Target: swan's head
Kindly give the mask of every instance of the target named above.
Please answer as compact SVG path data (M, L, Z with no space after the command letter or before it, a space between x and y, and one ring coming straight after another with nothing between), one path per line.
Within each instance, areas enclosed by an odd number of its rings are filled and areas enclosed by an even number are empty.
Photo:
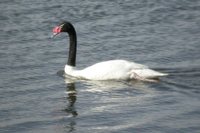
M61 33L61 32L65 32L70 33L75 31L73 25L69 22L65 22L67 21L63 22L59 25L54 27L53 30L53 36L55 36Z

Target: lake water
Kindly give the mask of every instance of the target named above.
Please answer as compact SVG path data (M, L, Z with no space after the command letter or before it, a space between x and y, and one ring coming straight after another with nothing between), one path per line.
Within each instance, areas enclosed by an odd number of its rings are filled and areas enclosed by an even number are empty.
M0 133L7 133L117 133L200 133L200 0L175 0L171 1L157 0L123 0L125 1L113 0L106 1L88 0L62 0L56 2L52 0L19 0L1 0L0 3L0 115ZM67 61L68 47L68 38L66 34L62 34L53 39L50 38L52 32L52 28L64 20L72 22L76 28L78 40L77 67L81 69L94 63L106 60L115 59L124 59L147 65L151 68L169 74L169 76L161 78L160 82L156 83L151 83L135 81L127 82L123 81L119 82L113 81L96 82L92 81L71 81L67 78L62 78L63 68Z

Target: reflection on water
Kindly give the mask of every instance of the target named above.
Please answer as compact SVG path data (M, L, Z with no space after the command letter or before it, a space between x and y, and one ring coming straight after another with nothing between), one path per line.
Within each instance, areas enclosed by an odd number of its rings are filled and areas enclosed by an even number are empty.
M138 108L140 109L136 109L136 113L139 112L144 112L143 107L149 103L149 102L156 94L152 86L152 85L156 83L150 83L135 81L99 81L79 80L69 77L65 77L64 79L67 86L66 95L67 93L68 104L65 110L68 114L69 113L73 115L71 116L76 118L77 114L79 119L83 120L83 123L79 123L83 129L97 130L104 129L108 131L116 131L125 127L129 128L137 122L133 121L134 116L136 121L139 121L139 117L134 115L132 116L128 116L128 121L122 117L126 118L130 109L141 105L143 106ZM77 119L73 119L72 122L68 123L68 132L73 121L74 124ZM77 98L78 96L79 102L78 109L77 111L75 107ZM117 126L108 126L113 122L111 121L115 121ZM118 121L114 120L116 116L121 116ZM84 123L85 120L94 121L91 123ZM76 130L77 125L73 125L72 128ZM96 123L96 125L92 125L92 123ZM78 86L77 90L76 89L76 85ZM77 91L79 92L78 95L77 95ZM106 117L103 116L106 115ZM79 116L78 114L79 111Z
M67 99L68 101L68 105L65 110L67 113L71 113L74 117L78 115L77 111L76 110L74 105L76 101L76 93L75 84L73 83L67 83L67 88L66 92L68 95Z
M67 83L66 86L66 90L65 94L67 94L67 96L65 98L64 103L67 104L63 110L61 111L65 113L64 114L62 118L60 119L62 119L62 123L61 125L65 133L66 132L73 132L76 128L76 118L78 115L75 105L77 97L76 95L77 95L75 87L75 84L73 83ZM60 129L60 127L56 127L59 129ZM61 131L57 131L55 132L59 132Z
M84 91L93 92L107 92L112 91L123 90L127 88L132 87L133 89L137 89L141 91L143 91L147 93L152 93L154 92L150 89L148 88L152 85L150 84L155 84L152 82L144 82L136 80L124 81L117 81L113 80L105 81L100 81L86 80L82 80L78 79L65 75L66 76L62 76L64 78L65 82L68 85L66 86L70 86L70 84L75 84L76 82L84 84L85 88ZM72 89L69 90L71 91L67 93L76 93L76 91ZM62 75L58 75L60 76ZM73 87L75 87L74 85ZM66 87L68 88L70 87Z

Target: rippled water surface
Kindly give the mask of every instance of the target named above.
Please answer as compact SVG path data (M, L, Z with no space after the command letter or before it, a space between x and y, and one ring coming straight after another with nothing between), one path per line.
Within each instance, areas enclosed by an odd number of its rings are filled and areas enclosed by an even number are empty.
M134 132L147 133L200 133L200 15L200 0L175 0L171 1L157 0L145 1L147 0L128 0L120 1L108 0L110 1L85 0L81 1L77 0L58 1L48 0L31 0L27 1L23 0L1 0L0 3L0 115L0 133L66 133L70 132L77 133L130 133ZM68 38L66 34L62 34L53 39L50 39L52 28L64 20L71 21L76 28L78 37L77 67L81 69L94 63L111 59L125 59L147 65L151 68L164 72L169 73L169 76L162 78L160 82L156 83L151 83L135 81L126 82L122 81L117 82L113 81L96 82L92 81L73 81L62 77L63 68L67 60L68 46Z

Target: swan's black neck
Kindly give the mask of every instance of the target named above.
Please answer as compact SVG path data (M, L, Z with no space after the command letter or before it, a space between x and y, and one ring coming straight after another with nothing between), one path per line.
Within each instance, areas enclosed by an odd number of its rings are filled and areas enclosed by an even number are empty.
M68 60L67 64L71 66L75 66L76 64L76 55L77 45L77 41L76 32L73 26L70 24L70 27L67 26L67 28L69 28L67 31L69 35L69 42L70 44L69 49L69 53Z

